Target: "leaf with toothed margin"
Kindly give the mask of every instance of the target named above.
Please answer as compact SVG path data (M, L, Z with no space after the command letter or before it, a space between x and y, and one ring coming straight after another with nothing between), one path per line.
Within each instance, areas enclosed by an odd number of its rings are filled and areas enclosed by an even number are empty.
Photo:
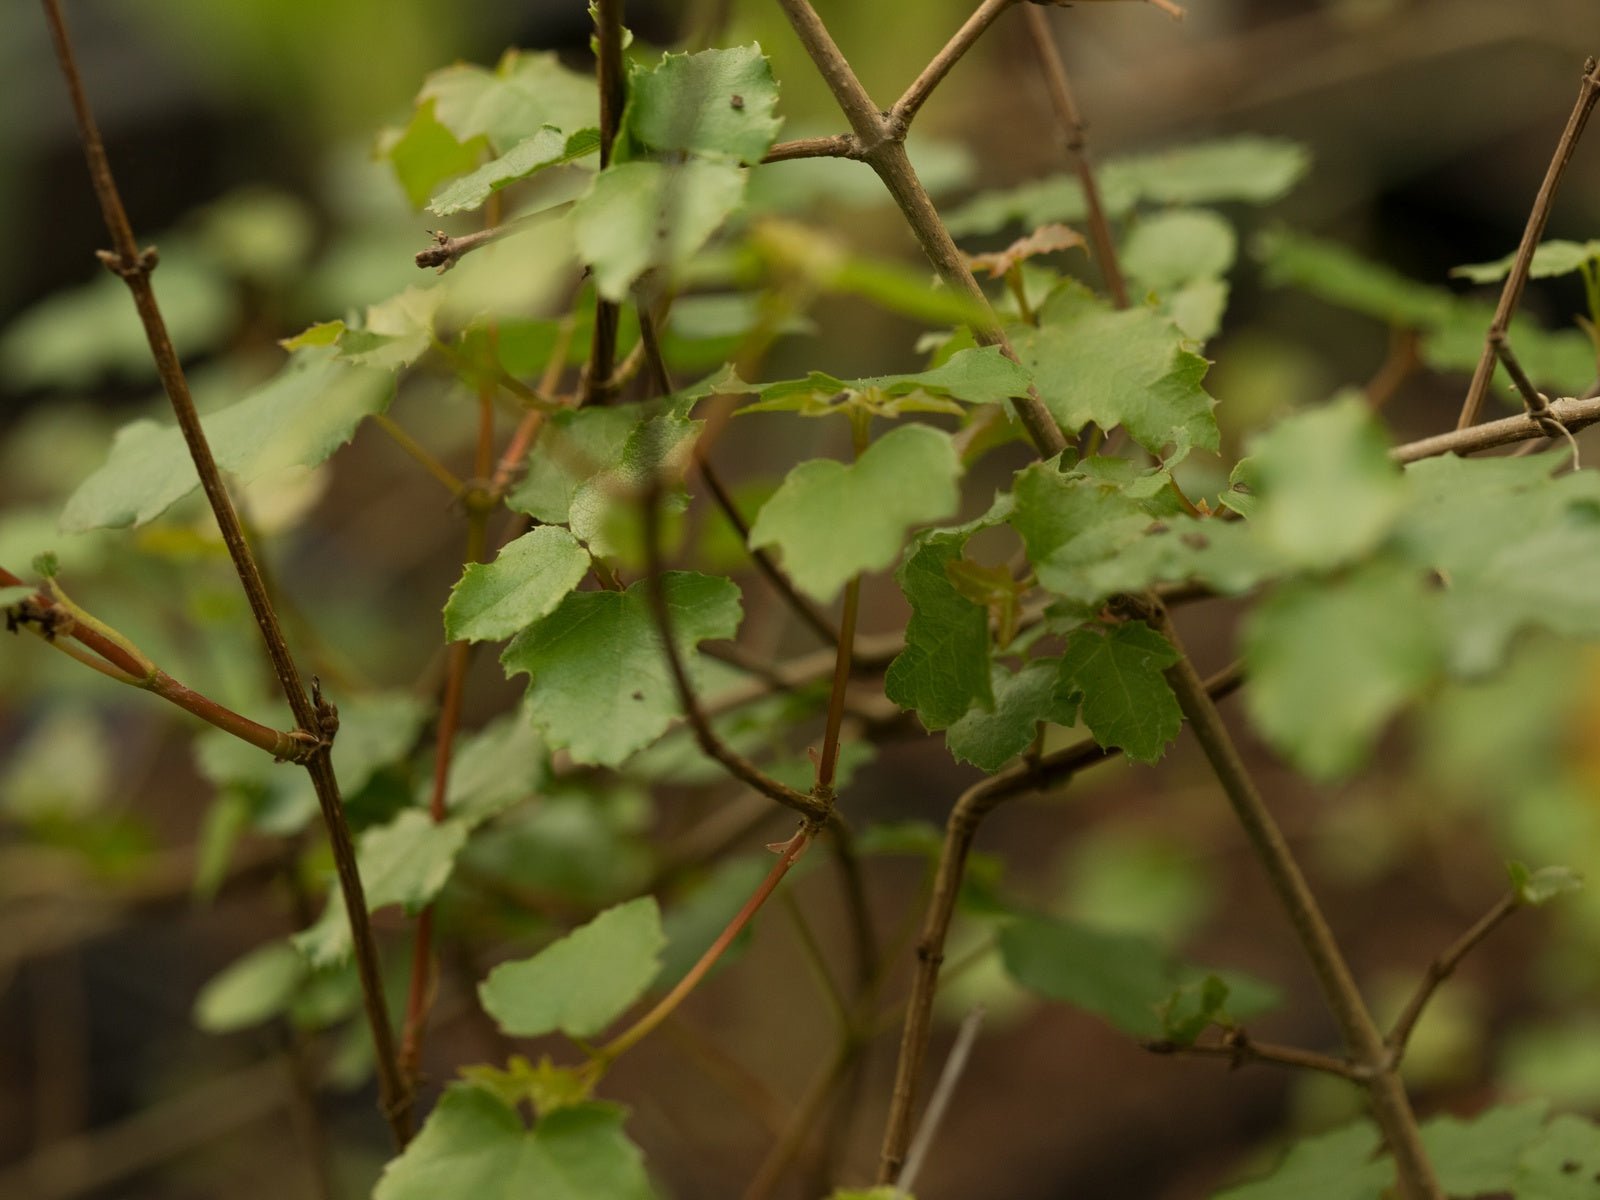
M1132 760L1151 764L1159 759L1181 728L1182 714L1162 671L1180 658L1164 637L1141 621L1130 621L1108 628L1086 625L1069 633L1060 665L1061 688L1081 696L1082 718L1101 746L1121 748Z
M453 589L443 611L446 636L449 641L501 640L550 613L587 573L591 560L570 532L556 526L540 526L505 546L491 563L470 563Z
M518 634L500 657L508 675L530 674L527 705L532 721L553 748L566 748L576 762L614 766L661 735L680 711L678 695L651 605L647 581L639 581L623 592L603 591L572 593L549 615ZM698 641L733 637L741 615L739 589L730 579L685 572L668 572L661 578L676 643L692 681L699 677Z
M636 72L630 80L630 98L624 121L627 134L640 145L664 154L680 153L727 158L752 167L760 162L775 140L782 123L775 113L779 91L769 63L758 44L683 54L666 54L657 66Z
M479 208L496 192L541 170L574 162L598 151L600 140L598 130L586 129L569 134L553 126L546 126L503 154L451 183L428 202L429 211L441 217Z

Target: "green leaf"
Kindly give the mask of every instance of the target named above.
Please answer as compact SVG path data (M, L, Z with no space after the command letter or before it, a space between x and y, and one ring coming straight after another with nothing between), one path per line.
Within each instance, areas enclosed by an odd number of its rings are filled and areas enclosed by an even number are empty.
M597 288L604 299L624 301L633 283L648 270L660 270L668 286L742 201L746 175L737 165L695 159L673 164L645 161L617 163L598 173L590 190L576 201L569 216L578 256L592 268Z
M1511 1190L1518 1200L1590 1200L1595 1191L1595 1178L1600 1175L1600 1129L1591 1120L1563 1113L1553 1119L1542 1134L1523 1153Z
M1386 1188L1393 1182L1395 1173L1391 1160L1373 1158L1380 1142L1374 1129L1364 1121L1339 1130L1297 1142L1271 1174L1259 1180L1217 1193L1212 1200L1382 1200Z
M1163 293L1196 280L1220 278L1233 266L1237 252L1237 237L1231 225L1215 212L1201 209L1177 209L1146 216L1134 226L1120 252L1121 265L1129 278L1144 288Z
M1105 587L1098 570L1114 564L1121 553L1138 542L1153 522L1143 507L1115 486L1060 471L1050 462L1031 466L1018 474L1014 486L1016 507L1009 521L1023 539L1029 559L1042 586L1069 599L1095 605L1118 586Z
M623 1112L611 1105L588 1104L562 1108L547 1114L530 1130L517 1112L483 1087L457 1083L447 1089L418 1135L399 1157L387 1164L373 1194L374 1200L433 1200L446 1195L472 1196L477 1200L519 1200L537 1196L541 1200L650 1200L654 1195L638 1150L622 1131Z
M637 563L645 560L641 499L653 485L665 488L681 479L689 463L693 446L703 425L687 416L697 397L693 388L641 413L642 419L630 430L613 463L580 482L573 490L568 517L573 533L583 540L592 555L618 558ZM670 493L664 497L664 506L677 505L681 498Z
M1571 868L1562 866L1550 866L1531 871L1521 862L1510 862L1507 870L1519 904L1533 906L1542 905L1559 896L1582 890L1584 883L1583 876Z
M1260 491L1260 506L1250 525L1283 563L1304 568L1328 568L1354 561L1374 549L1388 533L1403 503L1404 487L1399 469L1389 460L1385 435L1360 396L1348 393L1327 406L1292 416L1252 443L1252 459Z
M1387 719L1429 687L1442 663L1443 647L1435 602L1417 573L1389 562L1375 562L1334 580L1299 580L1276 591L1250 614L1244 635L1244 656L1251 683L1245 698L1252 721L1273 746L1313 778L1324 780L1345 776L1362 765Z
M1178 654L1161 635L1142 622L1128 622L1104 629L1087 625L1069 633L1060 666L1061 690L1070 689L1082 695L1082 717L1100 745L1121 748L1133 761L1155 763L1181 729L1182 716L1174 695L1161 672L1178 660Z
M597 152L600 145L598 131L580 130L569 134L553 126L545 126L503 154L453 182L429 200L427 208L436 215L445 216L479 208L496 192L545 168L569 163Z
M925 425L900 426L874 441L853 465L817 458L795 467L754 519L749 540L752 549L775 545L782 554L784 567L799 590L826 604L854 574L886 568L897 557L909 527L948 518L958 506L959 460L949 436Z
M446 297L444 289L411 286L381 302L368 307L360 326L349 326L341 320L316 323L299 334L280 343L285 349L293 351L334 345L338 360L358 365L393 370L413 365L433 344L435 315Z
M1421 1128L1422 1144L1434 1166L1441 1189L1448 1195L1468 1197L1513 1190L1519 1158L1541 1133L1548 1104L1541 1099L1491 1109L1467 1121L1444 1115L1430 1120Z
M206 1032L216 1034L231 1032L257 1025L283 1012L294 998L309 973L305 961L287 940L279 939L249 952L209 980L196 998L193 1014L196 1025Z
M1541 243L1535 248L1528 273L1530 278L1554 277L1577 272L1600 257L1600 238L1584 243L1562 240L1553 240ZM1499 282L1508 275L1517 255L1515 250L1502 258L1491 262L1458 266L1451 269L1450 276L1465 278L1474 283L1483 284Z
M540 526L505 546L490 564L469 564L452 591L443 613L447 641L502 640L551 612L582 580L589 570L590 558L569 531L549 525Z
M1139 1038L1159 1038L1164 1030L1157 1009L1172 992L1174 981L1171 961L1157 943L1135 935L1101 931L1085 926L1027 914L1003 926L998 939L1007 972L1018 982L1039 993L1093 1013L1124 1032Z
M419 107L431 102L438 120L463 143L484 136L496 155L503 155L548 125L569 134L598 126L598 99L592 76L563 67L555 53L508 50L492 70L471 64L456 64L431 73L418 95Z
M994 701L990 681L989 609L966 597L950 574L950 567L961 562L964 548L970 536L1004 518L1005 508L999 503L983 518L956 528L925 531L914 539L895 576L912 610L905 632L905 648L890 665L884 680L885 695L901 707L915 710L927 730L941 730L966 713L975 703L987 707Z
M443 181L472 170L481 158L481 143L474 137L459 139L436 115L434 102L428 101L418 105L406 127L383 147L381 152L388 160L413 209L421 209Z
M1402 550L1415 565L1439 572L1446 585L1439 598L1450 643L1452 669L1463 674L1481 674L1499 665L1514 634L1533 625L1576 637L1600 637L1600 474L1584 470L1548 480L1549 465L1535 458L1463 460L1445 457L1417 463L1406 470L1407 507L1397 535Z
M393 393L392 380L385 374L328 360L327 351L306 351L273 380L231 406L202 419L219 468L245 482L288 466L316 466L349 440L362 417L385 409ZM61 516L61 529L72 532L145 523L198 486L198 478L178 428L142 419L123 427L117 435L107 462L72 493Z
M946 745L953 757L993 773L1030 747L1040 720L1071 725L1077 710L1076 700L1060 685L1056 660L1031 662L1014 674L998 663L992 666L993 708L977 704L946 729Z
M774 113L779 93L770 65L758 44L689 54L666 54L655 68L635 73L630 82L631 96L625 123L635 141L664 154L686 153L725 158L751 166L759 163L775 140L782 122Z
M347 797L361 790L380 768L405 758L415 741L416 735L431 709L431 703L409 692L392 691L358 695L340 703L340 728L333 745L332 762L344 793Z
M1098 171L1102 202L1109 216L1121 217L1141 201L1165 204L1205 204L1234 201L1265 205L1282 197L1306 174L1311 156L1302 145L1283 139L1244 135L1107 161ZM1031 228L1053 221L1079 222L1088 216L1088 207L1079 181L1074 175L1061 175L1009 189L981 194L948 214L947 223L953 235L992 233L1012 222Z
M718 387L718 391L750 391L760 397L739 412L787 411L809 416L825 415L858 407L877 415L892 417L908 411L963 412L958 405L931 403L934 398L947 398L978 404L997 403L1026 392L1031 380L1026 370L1003 355L997 346L960 350L943 363L925 372L844 380L822 372L813 372L804 378L767 384Z
M459 743L452 757L447 786L447 799L452 815L459 815L474 823L494 816L520 801L534 797L549 777L548 754L527 713L519 710L502 715Z
M517 636L500 657L508 675L525 672L531 676L528 705L533 722L553 748L567 748L575 761L614 766L661 734L679 712L678 698L652 612L645 580L621 592L589 592L569 594L554 612ZM698 656L692 652L699 640L732 637L740 618L739 590L729 579L671 571L661 577L674 632L692 678L698 678Z
M102 269L90 283L55 293L10 319L0 342L0 373L19 391L41 387L84 388L107 376L141 382L155 377L155 368L145 331L123 282ZM236 327L239 309L236 292L219 270L188 244L162 239L163 252L156 289L168 331L181 357L186 360L218 347Z
M1077 430L1091 422L1108 431L1121 425L1142 447L1159 456L1167 446L1173 447L1169 462L1182 458L1192 446L1216 450L1220 438L1212 412L1215 402L1200 385L1209 364L1188 348L1188 341L1166 316L1147 306L1116 311L1080 285L1069 281L1056 291L1041 309L1039 328L1014 334L1014 345L1021 362L1031 373L1046 406L1066 430Z
M563 410L548 417L529 460L528 469L522 481L507 499L510 507L543 522L565 524L570 520L573 497L584 482L598 474L616 467L633 432L654 410L635 404Z
M530 958L499 964L478 988L482 1005L509 1036L534 1037L557 1031L583 1040L598 1035L642 995L660 969L660 952L666 943L655 898L646 895L609 909Z

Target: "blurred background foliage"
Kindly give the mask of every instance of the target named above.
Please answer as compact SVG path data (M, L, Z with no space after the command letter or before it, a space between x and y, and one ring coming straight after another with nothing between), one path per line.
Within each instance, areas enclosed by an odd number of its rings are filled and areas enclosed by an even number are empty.
M349 978L335 969L310 978L273 943L232 980L242 1003L202 985L264 942L311 922L321 898L317 863L292 867L311 809L297 776L227 761L236 747L20 638L0 656L0 1158L30 1163L51 1196L307 1195L288 1085L259 1066L299 1040L322 1039L332 1138L341 1194L361 1195L384 1155ZM1262 231L1284 227L1331 239L1415 281L1484 301L1447 271L1511 250L1600 26L1591 0L1195 0L1181 25L1140 4L1085 3L1053 15L1101 161L1222 133L1276 134L1311 149L1310 177L1272 209L1227 208L1241 250L1209 380L1231 458L1252 429L1374 376L1414 327L1268 283L1256 252ZM72 6L84 67L136 226L163 251L157 285L204 411L276 371L279 338L385 298L412 282L434 218L413 211L373 149L378 128L403 124L423 75L458 58L492 65L506 45L552 49L585 70L590 23L578 0L464 6L434 0L98 0ZM1352 1098L1322 1081L1159 1062L1080 1015L1045 1014L1000 971L981 891L987 869L1039 909L1192 947L1276 981L1290 996L1269 1035L1318 1045L1331 1036L1296 958L1204 775L1183 749L1171 770L1108 766L1061 799L1018 806L986 832L973 902L951 945L950 1012L988 1003L994 1031L930 1169L928 1196L1197 1196L1229 1175L1245 1145L1341 1120ZM0 563L17 572L51 549L76 600L113 620L171 673L244 712L278 722L244 604L202 506L192 497L136 531L56 532L64 498L101 463L117 426L164 410L127 299L89 254L103 240L40 19L22 5L0 49L10 102L0 112L0 216L12 242L0 287ZM1494 901L1507 859L1600 866L1600 654L1545 637L1526 640L1502 675L1442 691L1353 782L1315 791L1256 749L1270 793L1375 994L1402 1003L1414 971ZM439 674L439 609L459 569L458 516L395 447L367 429L331 465L270 475L244 489L242 506L284 595L292 640L361 728L363 702L399 745L373 747L349 799L360 825L410 804L422 769L394 762L425 725ZM1425 1106L1467 1111L1525 1092L1600 1111L1600 891L1501 932L1442 993L1406 1065ZM766 1135L751 1110L705 1081L738 1057L736 1086L794 1096L817 1047L774 1032L810 1018L793 928L771 914L741 967L716 983L668 1045L648 1048L616 1076L653 1164L681 1195L729 1195L760 1161ZM449 927L474 931L461 977L481 947L529 940L654 878L701 805L653 811L647 788L698 782L669 742L600 789L569 781L473 843L445 903ZM915 158L947 205L1063 170L1058 141L1015 23L1002 20L920 118ZM642 48L728 20L722 45L759 39L781 82L785 137L839 131L842 122L774 6L746 0L628 5ZM827 228L857 250L916 264L915 247L864 166L797 162L753 181L753 203ZM816 307L772 355L767 376L913 370L918 325L847 296ZM871 92L887 103L964 17L967 0L926 0L906 9L839 1L818 5ZM852 815L937 824L970 777L935 748L888 744L844 795ZM470 459L471 411L446 379L409 379L394 411L449 463ZM1448 369L1410 375L1384 412L1399 439L1447 427L1464 381ZM749 862L675 875L669 909L710 927L748 888ZM1600 148L1582 146L1554 210L1549 237L1600 237ZM467 991L446 992L438 1015L438 1063L498 1055ZM917 895L919 833L873 864L873 906L891 929ZM1533 284L1524 307L1550 330L1573 332L1586 297L1570 275ZM795 454L734 433L744 496L760 495ZM494 661L475 665L468 725L477 730L516 702ZM1195 616L1202 670L1230 659L1234 608L1212 601ZM890 1057L876 1059L849 1161L870 1162ZM883 579L868 596L868 632L898 629L904 602ZM770 607L751 601L746 625L775 652L793 650ZM843 925L826 885L795 884L830 936ZM293 1021L258 1025L249 998L294 994ZM727 562L725 530L689 531L704 561ZM1016 231L993 227L965 240L970 250L999 248ZM17 1169L0 1168L0 1195L20 1195Z

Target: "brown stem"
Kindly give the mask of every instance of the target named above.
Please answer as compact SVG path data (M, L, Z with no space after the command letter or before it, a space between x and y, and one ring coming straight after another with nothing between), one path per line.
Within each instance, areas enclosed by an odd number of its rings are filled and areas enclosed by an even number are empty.
M1462 960L1495 929L1522 906L1517 893L1513 891L1506 895L1456 941L1428 964L1423 977L1386 1039L1397 1063L1403 1058L1413 1031L1437 988L1451 975Z
M1467 455L1518 442L1523 442L1548 436L1540 419L1525 413L1404 444L1390 449L1391 460L1404 464L1447 454ZM1600 421L1600 398L1568 399L1551 401L1543 413L1545 421L1554 420L1571 432Z
M399 1073L379 967L354 851L329 753L334 723L331 709L322 711L306 693L257 566L209 446L155 296L150 277L158 258L153 248L140 251L119 194L81 80L58 0L42 0L54 47L69 92L92 184L115 249L99 256L129 287L157 368L207 498L264 641L275 672L298 725L319 743L306 765L321 807L352 932L367 1019L373 1037L381 1107L398 1144L404 1145L412 1133L411 1101Z
M433 245L414 255L415 265L420 268L434 268L440 273L447 271L466 254L517 229L518 222L499 224L457 237L450 236L441 231L435 232Z
M855 136L846 134L796 139L775 144L764 156L761 161L767 163L819 157L837 157L856 160L861 159L861 143Z
M973 302L975 315L968 323L979 345L995 345L1014 360L1015 354L983 292L932 203L910 163L903 146L903 134L878 110L808 0L778 0L798 37L834 95L862 146L862 157L872 166L899 207L928 259L952 292ZM1017 415L1040 454L1048 459L1066 448L1066 440L1035 389L1030 385L1027 395L1014 398Z
M1032 4L1024 4L1023 14L1027 23L1029 39L1043 71L1052 108L1062 132L1069 157L1085 196L1091 242L1096 260L1116 307L1128 308L1129 298L1095 173L1088 153L1085 126L1075 102L1063 62L1044 11Z
M1498 360L1494 340L1508 329L1526 283L1533 254L1543 234L1557 189L1600 93L1600 64L1591 56L1586 61L1578 96L1535 199L1517 252L1486 335L1485 345L1471 381L1458 419L1457 430L1464 430L1477 423Z
M1396 326L1390 329L1388 350L1382 363L1363 388L1369 408L1380 409L1392 399L1402 385L1422 364L1419 352L1420 338L1416 331Z
M1261 796L1219 714L1163 610L1156 611L1156 624L1181 657L1165 674L1180 706L1207 758L1312 967L1328 1007L1340 1029L1350 1058L1368 1077L1365 1082L1372 1111L1394 1157L1401 1196L1409 1200L1442 1200L1442 1194L1423 1145L1407 1093L1395 1068L1394 1058L1377 1028L1331 930L1288 845Z
M1232 1068L1259 1062L1331 1074L1351 1081L1365 1083L1368 1074L1348 1061L1301 1048L1260 1042L1251 1038L1241 1029L1228 1031L1220 1044L1196 1044L1184 1045L1168 1041L1153 1041L1144 1043L1144 1048L1156 1054L1226 1059Z
M623 36L623 0L596 0L597 85L599 92L600 139L600 167L604 170L610 163L626 97L626 82L622 53ZM583 404L604 403L612 396L619 311L619 305L600 296L597 289L591 350L582 399Z
M922 1121L910 1146L899 1183L901 1191L909 1193L914 1186L960 1077L965 1068L984 1016L984 1008L978 1007L972 1010L963 1021L923 1116Z
M742 1194L742 1200L766 1200L782 1181L784 1175L814 1129L835 1089L844 1078L853 1057L850 1041L845 1040L808 1086L783 1133L770 1149Z
M1018 0L983 0L979 6L909 86L890 111L889 118L902 136L933 91L956 64L995 20Z

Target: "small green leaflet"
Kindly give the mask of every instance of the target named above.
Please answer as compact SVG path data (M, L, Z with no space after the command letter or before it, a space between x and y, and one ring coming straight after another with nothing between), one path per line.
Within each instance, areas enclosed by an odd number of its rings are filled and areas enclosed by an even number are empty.
M582 580L589 570L590 558L569 531L549 525L540 526L505 546L491 564L469 564L452 591L443 613L447 641L501 640L512 636L521 629L550 613Z
M469 1196L481 1200L653 1200L654 1195L639 1150L623 1133L623 1111L615 1106L595 1103L560 1108L542 1117L530 1130L519 1113L487 1089L466 1082L449 1086L419 1133L402 1154L386 1166L373 1194L374 1200L437 1200L442 1196Z
M656 900L647 895L609 909L527 959L503 963L493 969L478 990L484 1008L509 1036L534 1037L558 1031L583 1040L598 1035L642 995L660 969L660 952L666 944Z
M1087 603L1097 603L1122 584L1118 581L1108 588L1095 572L1113 563L1123 551L1137 543L1153 522L1146 510L1117 487L1058 470L1054 463L1034 464L1018 474L1013 487L1016 504L1009 521L1025 542L1026 551L1041 585L1062 596Z
M478 138L459 139L436 116L432 100L418 104L404 130L390 131L380 145L379 154L388 160L403 191L413 209L421 209L440 184L446 180L471 170L479 163L484 143Z
M1220 438L1212 412L1215 402L1200 385L1208 366L1168 317L1147 306L1116 311L1071 280L1057 289L1041 308L1038 328L1013 331L1014 344L1021 362L1032 374L1040 396L1064 429L1077 430L1092 422L1107 431L1121 425L1145 449L1158 456L1171 445L1170 462L1180 459L1193 447L1216 450Z
M1121 217L1141 201L1163 204L1205 204L1234 201L1266 205L1282 197L1306 174L1311 156L1302 145L1288 140L1246 135L1111 160L1098 169L1104 209L1113 217ZM1013 222L1031 228L1054 221L1078 222L1088 217L1088 207L1078 178L1063 174L1015 188L983 193L951 212L946 219L953 235L990 234Z
M622 592L600 591L569 594L555 611L519 634L500 657L508 675L529 673L528 707L532 720L553 748L567 748L576 762L614 766L659 736L679 713L678 697L651 609L646 580ZM739 588L729 579L671 571L661 577L674 632L692 678L699 676L694 646L701 640L733 637L741 615Z
M1540 906L1560 896L1580 890L1585 886L1582 875L1571 868L1562 866L1549 866L1531 871L1521 862L1510 862L1508 866L1508 874L1518 902L1523 905Z
M284 1011L295 997L309 973L306 962L287 940L279 939L259 947L236 960L208 981L196 998L193 1013L196 1026L209 1033L225 1033L254 1026Z
M318 323L281 343L286 350L295 351L322 346L335 346L337 359L357 365L393 370L413 365L433 344L435 315L445 297L444 289L412 286L380 303L369 306L361 327L349 327L342 319Z
M349 440L362 417L385 409L394 392L391 378L385 373L332 361L326 351L305 351L270 382L229 407L213 413L201 421L220 469L246 482L287 466L316 466ZM79 486L67 502L59 522L67 532L145 523L198 486L198 478L178 428L141 418L118 431L107 462Z
M1580 271L1600 260L1600 238L1583 243L1564 240L1553 240L1540 243L1535 249L1528 273L1530 278L1555 277ZM1503 258L1485 263L1462 265L1451 269L1450 275L1466 279L1477 284L1498 283L1508 275L1518 252L1512 251Z
M1347 393L1326 406L1292 416L1252 443L1252 457L1261 502L1250 523L1281 563L1300 568L1332 568L1367 555L1387 534L1403 503L1404 487L1399 471L1389 459L1384 432L1359 394Z
M1264 1178L1217 1193L1212 1200L1380 1200L1394 1180L1394 1168L1391 1160L1373 1158L1380 1142L1375 1128L1363 1121L1320 1136L1296 1142L1273 1172Z
M623 123L627 132L638 145L663 154L685 153L729 160L752 167L760 162L775 140L782 121L774 114L779 92L769 64L757 43L748 46L708 50L691 54L666 54L654 68L635 72L630 81L630 97Z
M757 515L748 538L751 548L777 547L787 572L799 590L824 603L830 602L853 575L886 567L897 557L909 527L949 518L959 503L960 462L949 436L927 426L906 424L876 439L853 465L815 458L794 468Z
M742 169L732 164L692 159L681 163L643 161L616 163L596 175L590 190L576 200L569 217L579 259L591 267L599 293L608 300L624 301L633 283L648 270L660 270L669 284L699 251L742 201L746 179Z
M508 50L492 70L472 64L456 64L431 73L416 98L420 107L431 102L438 121L463 143L483 136L496 156L503 155L548 125L569 133L598 127L598 100L592 76L564 68L555 53Z
M545 168L567 164L597 152L600 144L598 130L586 129L568 134L553 126L546 126L504 154L451 183L428 202L428 209L436 215L445 216L479 208L496 192Z
M1162 671L1178 660L1178 654L1161 635L1142 622L1128 622L1107 628L1084 626L1069 633L1060 665L1059 692L1074 691L1081 696L1083 719L1101 746L1121 748L1132 760L1151 764L1159 759L1181 728L1182 714Z
M739 412L786 411L812 416L844 411L855 404L881 416L896 416L909 411L963 412L956 400L977 404L997 403L1025 393L1031 381L1028 371L1007 357L996 347L961 349L941 365L919 373L872 377L846 381L818 371L800 379L732 389L753 391L760 397Z
M1232 268L1237 254L1237 236L1229 223L1215 212L1203 209L1175 209L1145 216L1133 227L1120 254L1121 264L1128 277L1145 288L1163 293L1196 280L1220 278Z
M1309 776L1323 781L1343 777L1361 766L1388 718L1431 686L1443 662L1443 637L1436 600L1417 571L1380 559L1334 579L1293 581L1279 588L1250 614L1244 633L1244 657L1250 681L1244 696L1252 721L1270 743Z

